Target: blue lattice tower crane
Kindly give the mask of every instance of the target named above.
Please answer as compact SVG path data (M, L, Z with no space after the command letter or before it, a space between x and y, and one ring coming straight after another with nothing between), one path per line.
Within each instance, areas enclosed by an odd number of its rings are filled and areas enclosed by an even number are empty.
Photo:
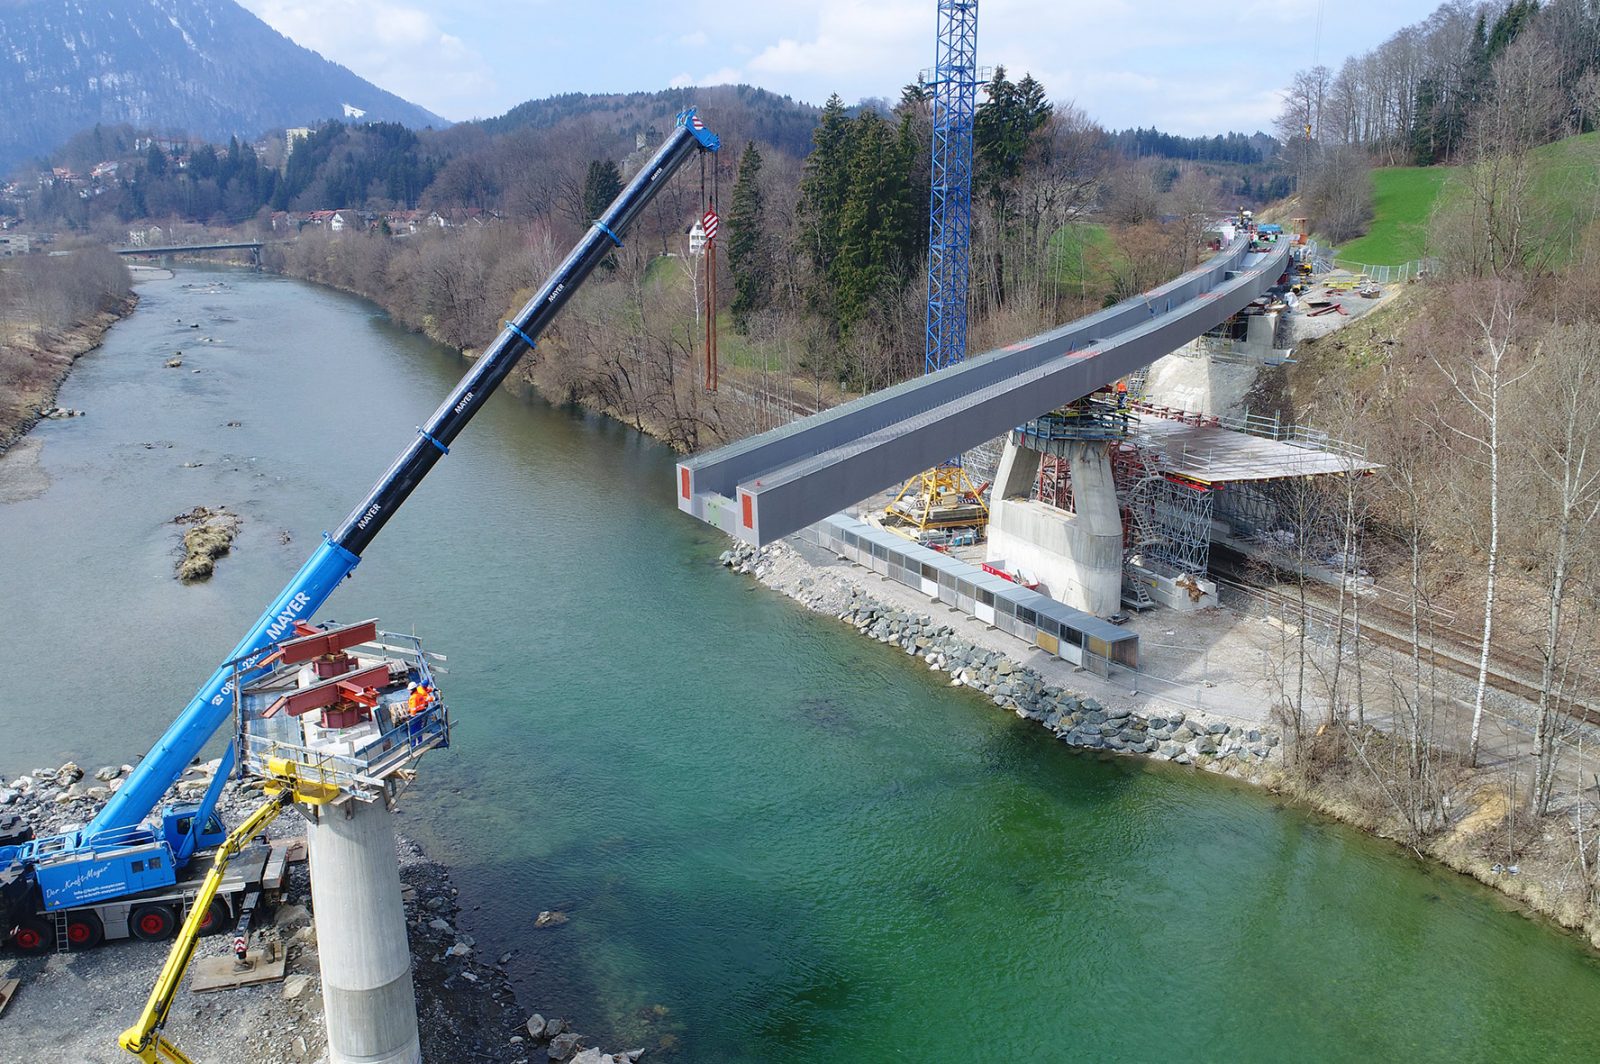
M939 0L937 51L932 85L933 121L928 273L928 299L925 336L925 368L928 374L963 360L966 352L970 249L973 135L978 77L976 58L977 0Z
M975 61L978 0L938 0L936 60L930 85L933 109L927 305L925 333L925 373L933 373L964 360L967 342L974 120L980 73ZM885 517L914 526L924 532L937 528L980 527L987 523L987 509L956 456L949 462L910 479L889 506Z

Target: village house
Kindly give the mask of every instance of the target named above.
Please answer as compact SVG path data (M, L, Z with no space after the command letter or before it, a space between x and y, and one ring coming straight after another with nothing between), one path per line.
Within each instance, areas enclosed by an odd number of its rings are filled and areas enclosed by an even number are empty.
M164 242L165 233L160 225L151 225L143 228L133 229L128 230L128 245L134 247L159 246Z

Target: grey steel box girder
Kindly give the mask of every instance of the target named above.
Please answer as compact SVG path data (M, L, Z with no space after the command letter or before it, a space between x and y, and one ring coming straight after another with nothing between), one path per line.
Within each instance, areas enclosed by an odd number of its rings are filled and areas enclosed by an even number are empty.
M1287 266L1288 244L1266 253L1251 253L1242 238L1202 266L1144 295L1022 342L812 416L795 423L683 461L679 466L678 506L704 520L722 509L711 496L738 499L735 534L756 545L774 541L954 454L994 438L1028 420L1100 388L1166 354L1243 309L1275 281Z

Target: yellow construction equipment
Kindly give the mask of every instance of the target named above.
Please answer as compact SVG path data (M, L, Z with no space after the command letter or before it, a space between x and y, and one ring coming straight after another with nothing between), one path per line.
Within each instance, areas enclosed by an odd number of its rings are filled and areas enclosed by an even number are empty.
M945 464L911 477L885 510L886 524L900 523L922 533L943 529L970 527L982 530L988 523L988 508L982 497L982 488L974 485L961 465Z
M263 830L297 798L293 780L280 782L280 789L260 808L235 829L217 850L211 869L204 881L175 940L139 1020L119 1036L119 1046L148 1064L194 1064L193 1060L160 1034L176 995L182 985L201 930L230 860L257 834ZM322 801L320 792L314 792L313 800Z

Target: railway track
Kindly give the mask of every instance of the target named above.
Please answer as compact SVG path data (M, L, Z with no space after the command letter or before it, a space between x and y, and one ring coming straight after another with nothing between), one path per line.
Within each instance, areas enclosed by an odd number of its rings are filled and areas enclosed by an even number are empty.
M1430 665L1476 682L1479 666L1479 633L1466 631L1436 617L1422 619L1425 640L1431 634L1432 644L1421 647L1421 659ZM1539 697L1542 662L1536 657L1499 648L1491 651L1488 675L1490 686L1536 704ZM1412 649L1410 612L1371 598L1363 598L1361 608L1362 635L1380 645L1411 655ZM1298 607L1298 587L1290 594L1281 587L1256 581L1225 562L1220 568L1214 562L1211 574L1220 587L1238 596L1272 602L1292 610ZM1338 595L1335 589L1319 583L1305 585L1305 618L1330 630L1338 628ZM1600 726L1600 699L1593 676L1583 676L1580 694L1563 702L1564 713L1587 724Z

